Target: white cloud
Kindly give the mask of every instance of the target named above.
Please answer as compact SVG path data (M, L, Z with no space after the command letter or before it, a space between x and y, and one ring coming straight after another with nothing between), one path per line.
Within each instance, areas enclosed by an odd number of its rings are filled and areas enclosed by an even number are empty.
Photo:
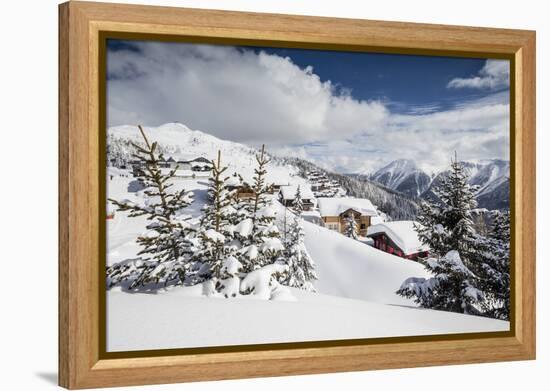
M487 105L479 104L480 99L450 110L422 115L390 115L384 126L376 131L348 140L333 141L311 147L301 146L300 155L306 154L308 159L316 162L325 167L329 167L344 172L371 173L393 160L400 158L412 159L423 169L429 172L435 172L449 165L450 158L456 150L460 159L465 160L487 158L496 158L509 159L509 105L504 102L493 102Z
M108 74L114 77L108 82L108 125L125 124L129 122L157 125L171 121L179 121L195 129L202 129L217 136L243 142L266 142L280 144L306 142L346 137L380 127L389 113L382 103L375 101L359 101L337 90L330 81L323 83L310 67L302 70L288 58L227 47L149 43L139 43L140 52L126 51L111 52L108 57Z
M483 68L480 70L478 75L467 78L455 78L450 81L447 86L449 88L463 88L484 89L488 89L492 90L510 86L509 85L509 76L510 72L509 67L509 61L505 60L487 60Z
M179 121L194 129L202 130L224 139L256 145L266 143L272 153L283 156L295 156L314 161L324 167L344 172L371 172L397 158L411 158L426 170L436 170L447 166L455 149L461 159L509 158L509 106L507 92L492 93L443 111L437 106L407 110L407 114L395 114L382 101L365 101L354 99L348 91L338 90L331 81L321 81L312 67L300 68L288 58L229 47L154 43L138 43L140 51L110 51L108 58L108 125L131 124L158 125L168 122ZM480 72L480 78L503 79L504 69L501 63L489 60Z

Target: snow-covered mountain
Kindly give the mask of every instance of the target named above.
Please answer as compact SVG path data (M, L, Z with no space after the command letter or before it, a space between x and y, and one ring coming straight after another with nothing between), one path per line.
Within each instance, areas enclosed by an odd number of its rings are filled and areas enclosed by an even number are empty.
M413 197L417 197L427 190L431 182L431 177L423 171L419 169L414 161L409 159L399 159L393 161L380 169L371 175L371 179L391 189Z
M461 162L470 175L469 184L478 187L476 197L479 208L496 209L501 209L509 207L509 187L510 165L509 161L498 159L486 159L482 160ZM432 189L439 184L441 178L449 172L445 171L437 173L432 177L417 167L414 161L406 159L398 159L383 167L370 176L370 179L391 189L410 196L428 199L434 197Z
M506 160L496 159L485 159L476 161L465 161L460 163L465 167L469 174L469 184L478 187L476 194L476 199L480 208L485 208L491 210L509 208L509 203L510 199L509 190L510 163ZM443 171L434 178L429 188L422 194L422 198L433 198L434 196L432 189L437 186L443 176L447 175L449 171Z

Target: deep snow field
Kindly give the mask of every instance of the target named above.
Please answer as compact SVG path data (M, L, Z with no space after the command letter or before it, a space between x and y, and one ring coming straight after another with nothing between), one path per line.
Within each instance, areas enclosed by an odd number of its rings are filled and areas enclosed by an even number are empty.
M292 297L268 301L254 299L246 296L229 299L205 297L201 286L172 288L158 293L130 293L114 288L107 292L107 351L121 351L289 342L480 332L509 330L509 322L453 313L415 308L415 303L394 293L407 277L426 277L426 272L420 264L393 256L329 230L304 221L306 246L317 266L319 280L314 283L317 294L291 288ZM107 265L134 257L139 248L135 242L136 236L145 231L146 218L128 218L125 213L117 212L114 219L107 221ZM135 199L133 178L128 170L108 169L113 178L107 181L108 197L118 199ZM206 197L206 179L178 179L175 186L194 191L195 201L187 211L197 217ZM286 180L301 184L303 180L282 167L277 167L275 180ZM280 219L286 211L276 201ZM242 167L230 167L236 171Z

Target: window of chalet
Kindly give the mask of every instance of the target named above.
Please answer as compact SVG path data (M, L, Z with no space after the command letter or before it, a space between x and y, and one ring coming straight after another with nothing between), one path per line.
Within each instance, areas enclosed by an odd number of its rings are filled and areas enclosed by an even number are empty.
M330 230L338 231L338 224L334 223L329 223L325 226Z
M362 230L366 229L366 225L367 224L363 223L361 224L360 225L360 229Z

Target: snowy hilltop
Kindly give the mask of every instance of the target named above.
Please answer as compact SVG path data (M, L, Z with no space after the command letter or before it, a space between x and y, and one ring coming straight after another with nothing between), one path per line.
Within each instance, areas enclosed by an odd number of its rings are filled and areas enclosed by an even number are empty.
M203 158L210 162L217 154L219 150L225 158L223 163L227 165L227 174L239 173L247 182L252 179L256 162L255 158L257 150L246 145L221 139L198 130L192 130L180 123L170 123L157 127L143 127L152 142L157 142L165 157L169 157L182 161L186 161L199 158ZM141 142L141 134L136 130L136 126L116 126L108 129L109 141L114 141L113 145L126 145L130 142ZM266 180L278 183L287 183L297 175L298 169L291 167L281 166L275 158L270 164ZM108 158L116 159L117 155L115 150L111 155L108 146ZM126 163L132 160L131 156L127 156ZM301 183L306 184L305 179Z

